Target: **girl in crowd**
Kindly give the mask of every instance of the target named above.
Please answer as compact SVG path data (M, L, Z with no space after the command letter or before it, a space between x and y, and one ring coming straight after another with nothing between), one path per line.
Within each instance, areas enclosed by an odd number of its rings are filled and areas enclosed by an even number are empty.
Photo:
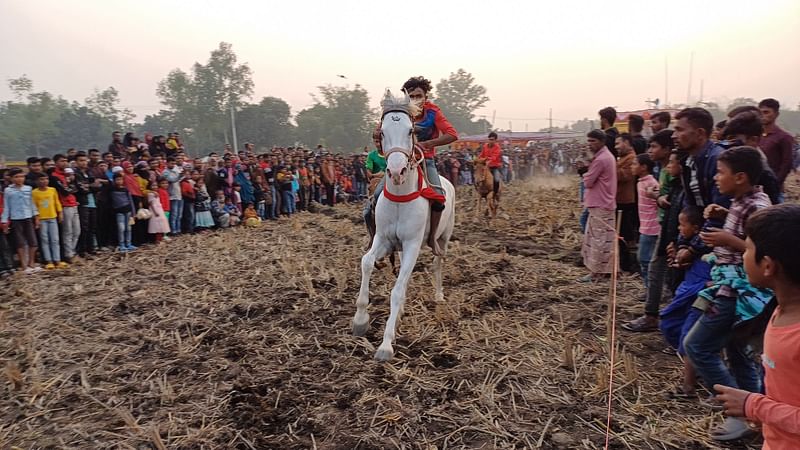
M215 225L210 209L210 199L203 179L199 178L196 182L195 215L195 228L203 230L204 229L213 228Z
M166 206L161 197L162 189L166 194L166 189L168 185L168 181L162 178L160 183L164 186L159 188L158 183L152 183L148 193L148 203L151 214L148 224L148 233L154 236L154 240L157 244L161 242L164 234L170 232L170 228L167 213L164 208L169 208L169 199L167 193L166 200Z

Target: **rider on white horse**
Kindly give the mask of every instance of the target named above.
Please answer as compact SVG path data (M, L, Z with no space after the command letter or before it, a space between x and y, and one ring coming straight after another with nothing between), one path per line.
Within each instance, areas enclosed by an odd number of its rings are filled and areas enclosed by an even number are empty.
M427 179L431 187L439 194L444 195L435 161L435 147L447 145L457 140L458 136L457 132L438 107L427 99L428 93L432 90L431 82L421 76L411 78L405 82L402 88L417 106L420 112L414 119L414 130L417 145L422 148L424 153ZM431 202L430 232L427 244L436 256L441 256L441 251L435 237L444 208L444 204L437 202ZM375 234L375 218L372 203L368 203L364 212L364 216L370 235L370 248ZM381 144L380 123L372 138L380 149ZM384 178L376 189L374 196L374 204L383 191Z

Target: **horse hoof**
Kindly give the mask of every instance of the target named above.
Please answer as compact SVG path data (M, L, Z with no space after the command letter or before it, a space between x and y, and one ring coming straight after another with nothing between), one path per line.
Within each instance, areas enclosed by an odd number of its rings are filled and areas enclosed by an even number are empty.
M379 348L376 352L374 358L375 360L379 361L384 362L388 361L392 359L394 353L392 349L387 349Z
M441 303L444 302L444 295L442 294L436 294L435 297L435 302Z
M369 327L369 319L368 319L362 324L356 324L354 321L352 328L352 334L357 337L361 337L365 335Z

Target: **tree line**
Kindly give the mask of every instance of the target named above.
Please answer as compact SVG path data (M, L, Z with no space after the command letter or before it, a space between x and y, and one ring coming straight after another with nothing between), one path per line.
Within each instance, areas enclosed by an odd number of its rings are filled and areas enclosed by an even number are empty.
M221 42L204 64L195 62L189 70L173 69L157 84L156 93L163 107L158 113L145 116L141 122L134 121L135 116L131 110L120 105L119 92L113 87L95 91L82 102L70 101L46 91L35 91L33 81L24 75L7 81L14 99L0 104L0 154L8 160L20 160L32 155L48 155L70 149L104 148L113 130L132 131L140 137L147 133L155 135L178 131L189 151L204 152L221 149L225 143L232 143L231 111L234 110L238 143L253 142L260 146L303 144L307 146L322 144L337 151L350 152L371 144L371 132L378 122L378 109L371 107L368 92L358 84L352 88L329 85L319 86L312 96L313 105L294 114L289 104L281 98L268 96L251 103L254 89L253 72L247 63L240 63L230 43ZM462 68L435 85L435 100L459 132L466 134L481 133L491 128L491 124L483 119L475 120L474 112L487 103L486 88L477 84L473 76Z

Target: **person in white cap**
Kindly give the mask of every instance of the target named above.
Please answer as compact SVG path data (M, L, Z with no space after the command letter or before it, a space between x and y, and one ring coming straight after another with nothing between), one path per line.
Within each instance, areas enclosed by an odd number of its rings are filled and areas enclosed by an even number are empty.
M61 230L62 234L61 241L63 248L63 256L66 263L73 263L76 255L76 249L80 235L80 218L78 210L78 202L75 194L77 191L77 186L75 182L75 173L73 169L68 166L68 158L62 154L58 154L53 157L53 161L55 165L50 174L50 183L57 191L63 210L62 212L63 218L61 225ZM62 263L61 267L65 267Z

